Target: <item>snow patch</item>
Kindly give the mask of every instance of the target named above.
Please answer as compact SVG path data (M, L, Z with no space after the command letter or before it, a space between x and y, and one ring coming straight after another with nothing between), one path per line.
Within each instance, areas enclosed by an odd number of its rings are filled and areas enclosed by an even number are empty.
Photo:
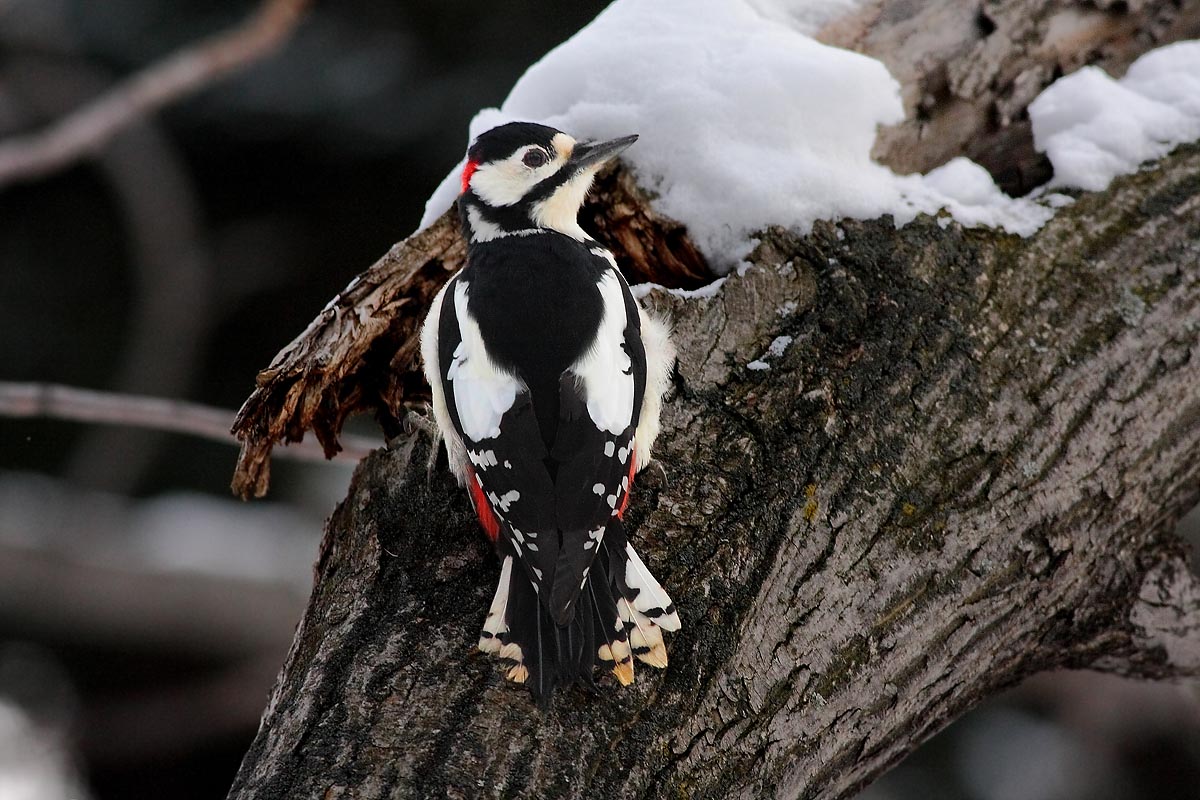
M1124 77L1116 81L1098 67L1087 66L1053 83L1028 107L1037 150L1045 152L1054 166L1055 175L1049 186L1070 186L1096 192L1105 189L1114 177L1135 172L1143 162L1163 157L1179 144L1200 139L1200 40L1175 43L1147 53L1132 64Z
M828 23L845 16L857 10L865 4L865 0L746 0L747 4L765 18L781 23L800 32L811 36L815 35Z
M616 0L591 23L540 60L519 79L500 108L482 109L470 123L470 138L513 119L544 122L580 138L604 139L638 132L642 138L623 156L636 172L639 183L653 195L656 210L683 222L711 265L723 274L733 270L753 249L752 233L774 223L807 233L816 219L872 219L891 214L898 226L922 213L937 214L943 209L963 226L989 226L1026 236L1038 230L1063 203L1062 195L1015 199L1003 194L982 167L960 157L925 175L898 175L870 158L878 127L904 120L899 85L880 61L810 39L822 26L861 6L857 0ZM1118 82L1094 67L1084 68L1050 86L1030 107L1036 142L1056 167L1053 185L1102 190L1113 177L1163 155L1180 142L1200 138L1200 42L1184 42L1143 55ZM421 227L429 225L452 204L459 190L460 163L430 197Z
M785 335L774 338L768 348L767 355L778 357L782 356L793 341L793 337Z
M765 359L772 358L778 358L782 356L794 340L792 336L782 335L774 339L769 345L767 350L760 359L753 360L747 364L748 369L755 371L770 370L770 365Z
M716 296L726 281L727 277L720 277L696 289L667 288L660 284L649 282L635 285L630 288L631 293L638 299L643 299L653 291L658 290L664 291L674 296L684 299L708 299Z
M725 273L751 251L750 233L772 223L807 231L817 219L895 217L898 224L945 206L966 225L990 224L1028 235L1053 213L1032 201L1012 199L978 184L981 169L959 165L930 181L920 176L899 176L870 158L878 127L904 120L899 87L881 61L819 43L805 35L857 4L845 2L804 3L781 0L616 0L591 23L531 67L518 81L501 107L482 110L470 124L470 138L511 120L540 121L580 137L601 139L636 133L642 137L623 157L635 168L640 184L656 196L655 209L684 223L710 263ZM451 205L459 190L460 163L430 198L421 226L428 226ZM972 182L965 192L951 185L953 178L966 176Z
M1051 210L1037 203L1010 198L995 184L987 170L966 157L958 157L922 176L914 175L901 177L897 180L905 187L909 200L924 210L946 209L957 222L968 227L982 226L1003 228L1026 237L1037 231L1053 214Z

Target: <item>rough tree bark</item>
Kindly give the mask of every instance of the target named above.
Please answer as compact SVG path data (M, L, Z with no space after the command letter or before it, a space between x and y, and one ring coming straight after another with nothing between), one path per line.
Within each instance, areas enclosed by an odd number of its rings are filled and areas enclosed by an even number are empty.
M634 687L564 692L545 713L472 648L499 570L443 464L428 472L429 442L403 434L364 461L326 530L314 591L231 798L440 797L849 797L966 709L1037 670L1088 667L1155 679L1200 678L1200 591L1171 527L1200 496L1200 148L1193 146L1070 206L1029 240L925 217L897 230L889 220L817 225L809 236L766 230L747 270L702 296L655 290L646 299L673 319L680 358L658 453L666 474L647 471L631 508L632 536L679 606L685 629L667 642L672 662L666 672L640 670ZM398 247L357 281L264 374L237 427L247 442L236 488L248 494L264 491L270 443L314 430L332 450L345 412L371 408L396 432L402 402L418 399L409 336L428 296L458 259L446 221ZM701 266L668 222L633 213L631 225L606 228L630 265L654 246L670 247L680 282L699 278Z
M712 298L688 299L656 290L649 299L673 316L681 357L660 453L670 478L644 480L634 508L634 535L680 607L685 630L670 640L671 666L664 674L641 670L636 686L592 696L567 691L546 714L503 681L495 662L471 654L498 568L473 525L466 501L441 469L426 476L427 442L408 438L366 460L329 525L310 605L231 797L570 796L847 797L957 715L1035 670L1089 666L1150 677L1200 676L1200 595L1170 530L1200 495L1200 149L1190 148L1100 194L1082 197L1028 241L924 218L897 231L887 220L818 226L810 237L768 231L744 276L732 276ZM780 334L795 340L767 371L746 368Z

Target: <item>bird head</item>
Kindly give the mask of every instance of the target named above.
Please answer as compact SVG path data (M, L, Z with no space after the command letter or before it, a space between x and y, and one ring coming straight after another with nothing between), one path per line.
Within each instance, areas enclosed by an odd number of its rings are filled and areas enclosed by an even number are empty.
M577 239L588 238L576 221L578 212L596 173L602 166L636 141L636 135L598 142L579 142L569 135L552 127L534 123L513 122L492 129L478 136L468 151L459 204L464 234L470 242L487 241L526 231L552 229Z

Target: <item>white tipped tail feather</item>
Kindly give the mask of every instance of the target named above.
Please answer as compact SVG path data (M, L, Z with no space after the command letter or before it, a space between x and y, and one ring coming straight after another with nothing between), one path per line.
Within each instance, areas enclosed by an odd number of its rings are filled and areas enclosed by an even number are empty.
M548 696L555 686L580 680L590 685L593 667L606 667L623 686L634 681L634 658L658 669L669 665L662 630L678 631L680 622L670 598L626 540L621 520L613 518L592 569L588 573L573 619L565 626L556 625L543 605L537 601L532 582L511 556L504 557L500 579L477 645L481 651L515 662L505 675L510 681L526 684L540 697Z
M504 635L508 633L508 627L505 621L510 590L513 556L506 556L503 561L499 582L491 605L488 612L478 644L478 649L483 652L495 655L500 653L502 647Z
M625 580L627 586L636 593L632 601L633 609L652 620L655 624L669 631L677 631L680 627L680 622L672 601L628 542L625 548L627 557Z

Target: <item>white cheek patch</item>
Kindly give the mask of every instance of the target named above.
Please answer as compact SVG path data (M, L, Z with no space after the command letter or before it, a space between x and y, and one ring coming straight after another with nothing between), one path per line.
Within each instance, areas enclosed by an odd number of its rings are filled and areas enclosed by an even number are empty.
M531 218L538 226L555 230L580 241L585 241L591 239L578 223L578 213L593 180L595 170L587 169L560 186L550 196L534 205L531 211Z
M514 164L510 159L502 162L485 164L477 168L470 180L470 188L488 205L494 207L510 206L520 201L532 184L528 181L529 175L528 170L518 162Z
M521 201L538 183L556 173L566 163L574 146L574 140L564 134L557 134L552 141L553 151L551 161L533 170L523 163L524 156L537 146L523 147L502 161L479 165L470 178L469 185L476 195L490 207L511 206Z

